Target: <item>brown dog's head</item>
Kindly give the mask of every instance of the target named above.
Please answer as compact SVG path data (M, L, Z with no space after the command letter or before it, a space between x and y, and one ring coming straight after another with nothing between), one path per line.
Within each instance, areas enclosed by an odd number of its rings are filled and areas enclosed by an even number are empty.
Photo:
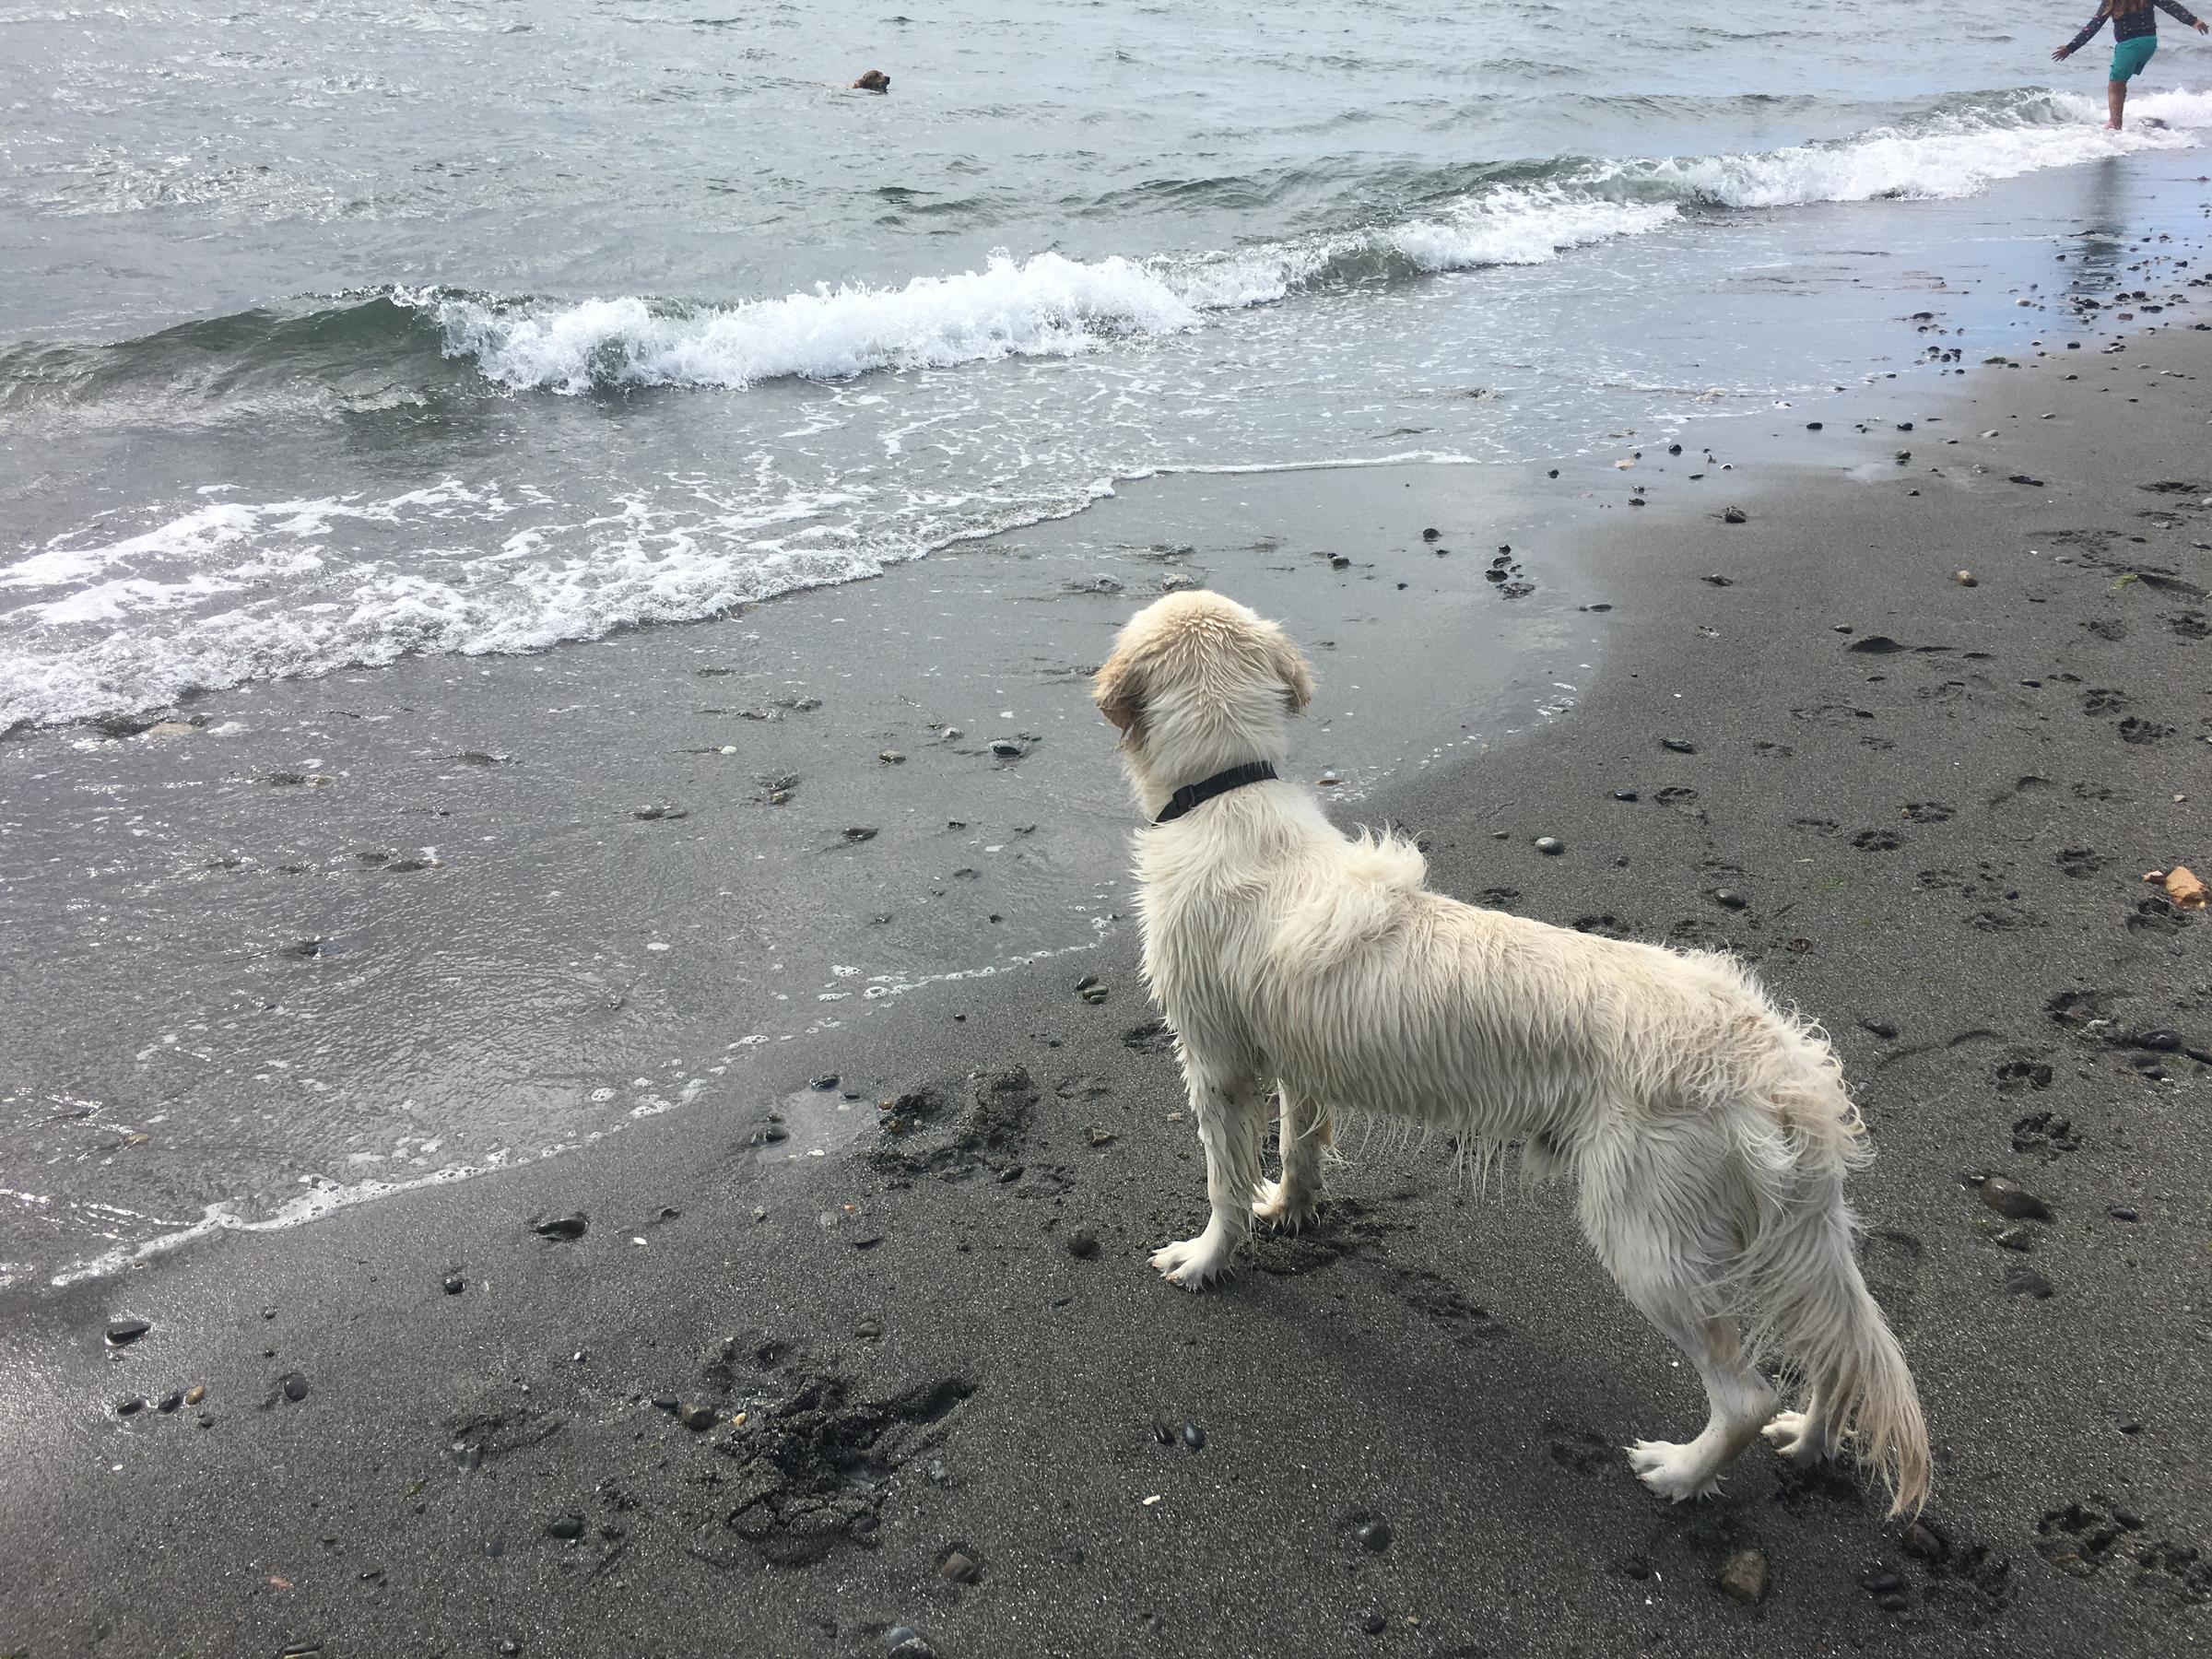
M1093 698L1101 713L1123 733L1123 756L1141 801L1151 813L1178 787L1251 760L1281 761L1287 755L1288 717L1305 709L1314 690L1310 668L1279 627L1225 596L1202 590L1170 594L1151 604L1123 627L1112 653L1093 678Z
M871 69L863 73L852 85L852 89L859 89L880 93L888 92L891 82L888 76L879 69Z

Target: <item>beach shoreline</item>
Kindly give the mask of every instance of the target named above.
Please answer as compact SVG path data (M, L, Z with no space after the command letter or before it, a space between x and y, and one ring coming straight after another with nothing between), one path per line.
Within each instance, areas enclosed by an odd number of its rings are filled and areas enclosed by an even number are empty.
M1122 925L1083 955L910 997L729 1061L727 1110L674 1111L590 1151L362 1205L296 1231L215 1236L115 1275L0 1290L18 1337L1 1489L33 1567L0 1594L0 1639L36 1653L327 1651L879 1653L900 1625L950 1654L1764 1651L1823 1640L1964 1653L2184 1653L2200 1638L2212 1517L2200 1476L2205 1064L2204 915L2166 910L2137 875L2202 848L2212 479L2204 471L2212 342L2175 325L1835 395L1832 408L1652 437L1520 480L1456 505L1448 475L1388 479L1423 506L1340 571L1323 495L1379 524L1382 493L1346 475L1164 488L1155 516L1204 518L1186 558L1111 502L1035 566L1043 644L1012 724L1045 737L1009 768L915 737L955 710L857 713L837 740L894 748L932 825L989 776L1037 793L993 805L993 827L1068 836L1042 863L1095 868L1127 820L1104 728L1082 718L1081 670L1154 573L1183 565L1315 638L1327 615L1382 616L1359 661L1319 652L1323 711L1347 672L1362 675L1347 817L1384 816L1424 836L1441 888L1564 924L1735 949L1837 1041L1880 1154L1853 1192L1868 1222L1866 1269L1918 1372L1939 1453L1932 1547L1912 1551L1848 1478L1794 1477L1751 1453L1716 1502L1667 1510L1630 1478L1618 1445L1688 1420L1695 1395L1580 1249L1559 1195L1478 1200L1418 1147L1359 1146L1316 1233L1264 1242L1226 1291L1174 1297L1142 1266L1199 1208L1197 1152ZM703 899L714 844L665 862L639 838L767 812L753 776L678 818L625 818L665 772L598 779L563 759L547 770L606 809L561 844L640 874L611 911ZM759 663L724 664L709 633L625 641L661 661L590 686L631 696L733 665L731 707L814 695L803 629ZM1235 491L1299 490L1275 507L1308 542L1282 572L1232 571L1222 554L1251 542ZM850 862L894 836L854 845L730 954L863 903ZM520 740L441 715L393 745L421 768L406 804L461 753L518 754ZM1500 617L1546 618L1508 664L1454 677L1407 641L1500 639ZM2035 1191L2056 1218L2006 1230L1961 1177L1996 1172ZM712 971L616 1018L711 1026ZM1713 1588L1722 1561L1750 1547L1768 1561L1771 1590L1749 1609ZM317 858L414 841L340 816ZM1479 574L1501 542L1538 591L1508 603ZM602 671L525 660L424 667L430 677ZM456 899L393 907L391 937L433 926ZM806 844L835 847L850 797L830 796ZM820 610L890 606L911 569ZM958 891L952 849L900 854ZM1296 752L1312 772L1344 734L1308 728ZM265 919L271 953L309 924L281 906ZM327 811L339 785L258 785ZM1562 713L1534 712L1603 650ZM994 714L988 672L949 702ZM1066 582L1105 570L1122 591L1069 595ZM101 1333L126 1315L152 1328L120 1347ZM820 1159L778 1150L818 1129Z

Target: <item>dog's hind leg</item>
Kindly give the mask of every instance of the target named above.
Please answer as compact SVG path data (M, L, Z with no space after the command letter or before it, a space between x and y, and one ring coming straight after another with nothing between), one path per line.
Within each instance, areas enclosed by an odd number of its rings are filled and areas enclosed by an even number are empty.
M1262 1178L1261 1145L1265 1101L1250 1074L1213 1073L1202 1070L1186 1053L1185 1069L1190 1100L1206 1152L1209 1209L1208 1224L1197 1237L1167 1245L1149 1257L1150 1265L1171 1282L1195 1291L1225 1271L1237 1246L1249 1236L1254 1198Z
M1631 1302L1689 1359L1706 1387L1710 1418L1698 1437L1687 1443L1643 1440L1628 1448L1632 1469L1646 1485L1674 1501L1716 1493L1720 1471L1759 1435L1780 1402L1769 1383L1745 1361L1737 1324L1719 1310L1703 1265L1716 1257L1715 1241L1698 1236L1709 1224L1701 1214L1694 1223L1672 1210L1665 1201L1684 1194L1667 1192L1657 1203L1633 1195L1652 1179L1648 1171L1636 1182L1608 1183L1586 1171L1582 1204L1584 1230Z
M1321 1161L1329 1133L1328 1120L1314 1100L1285 1083L1280 1083L1279 1138L1282 1167L1280 1180L1263 1182L1252 1208L1257 1219L1295 1231L1312 1220L1318 1212L1322 1190Z

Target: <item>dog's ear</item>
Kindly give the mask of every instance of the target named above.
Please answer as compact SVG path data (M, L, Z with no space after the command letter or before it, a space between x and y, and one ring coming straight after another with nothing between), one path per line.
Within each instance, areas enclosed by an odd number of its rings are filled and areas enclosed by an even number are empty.
M1310 667L1299 651L1277 629L1271 632L1269 650L1274 667L1284 684L1288 711L1293 714L1300 713L1311 701L1314 688Z
M1118 650L1099 669L1093 678L1092 690L1094 702L1102 715L1125 735L1132 730L1142 713L1144 689L1141 671L1130 653Z

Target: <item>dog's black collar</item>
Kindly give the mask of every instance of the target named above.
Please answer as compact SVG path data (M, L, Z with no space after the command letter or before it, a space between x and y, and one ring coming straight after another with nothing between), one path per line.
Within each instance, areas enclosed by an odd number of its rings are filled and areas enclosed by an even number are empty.
M1182 786L1176 790L1166 806L1152 821L1155 826L1166 824L1186 815L1206 801L1249 784L1277 779L1277 774L1271 763L1263 760L1247 763L1223 771L1197 782Z

